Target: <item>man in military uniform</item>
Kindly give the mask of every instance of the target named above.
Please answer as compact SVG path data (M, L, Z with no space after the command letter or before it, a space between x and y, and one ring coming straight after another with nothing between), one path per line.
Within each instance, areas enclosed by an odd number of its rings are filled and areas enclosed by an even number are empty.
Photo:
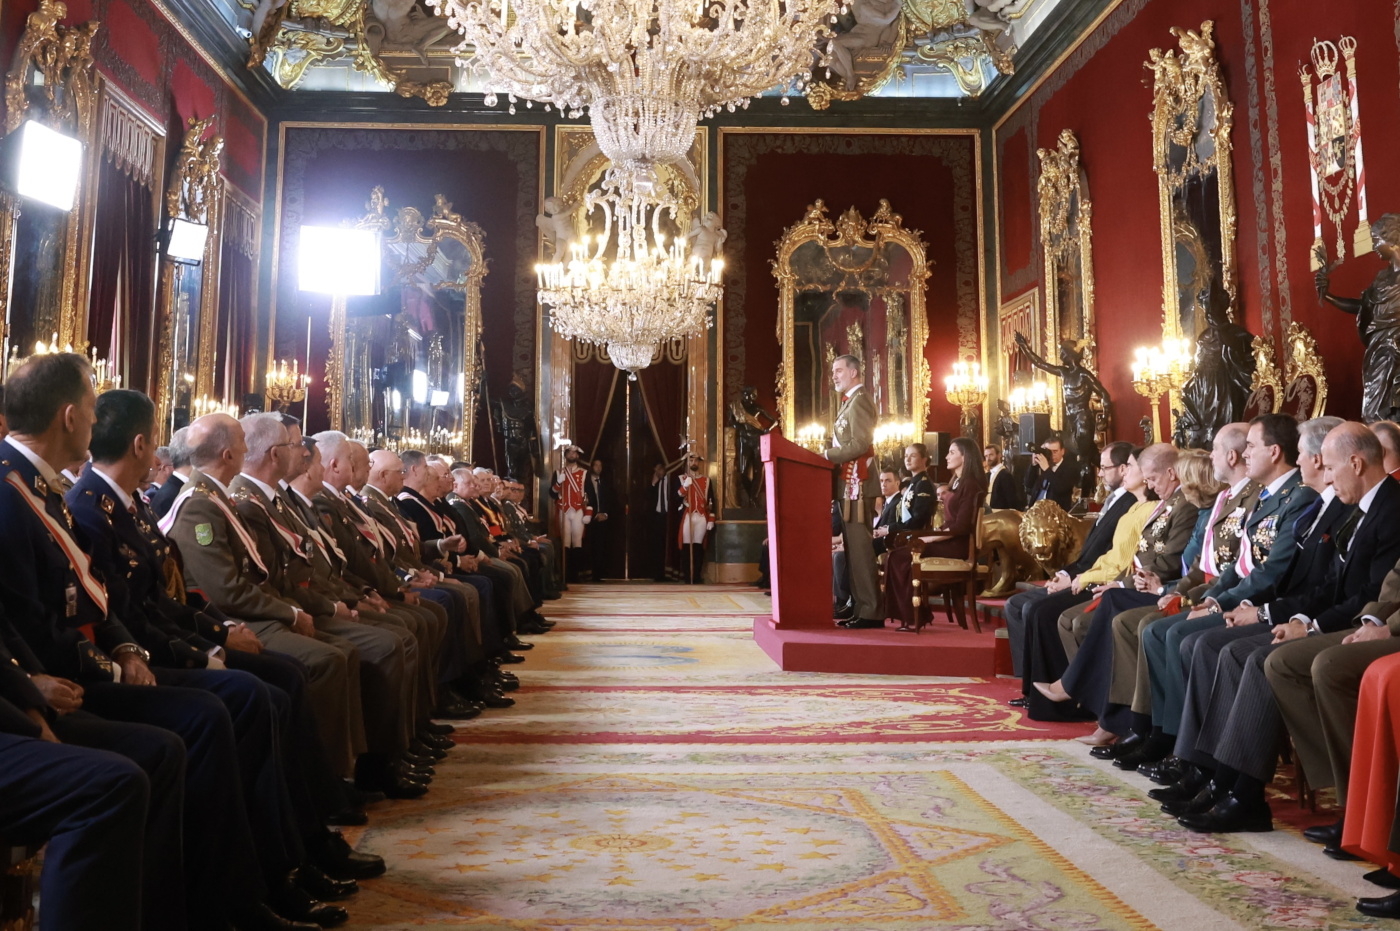
M833 497L840 503L845 550L853 600L853 617L849 624L883 627L879 585L872 538L873 502L878 493L878 475L873 468L873 440L877 414L875 406L861 379L861 361L852 355L841 355L832 362L832 385L843 399L834 422L832 446L823 453L824 457L838 466L834 478Z
M83 534L61 496L54 464L85 459L95 419L96 400L86 359L65 353L32 357L12 374L7 385L6 414L13 431L0 446L0 525L7 529L0 546L8 571L0 575L0 599L13 631L0 629L12 662L28 673L44 698L43 710L89 711L101 718L151 725L173 731L185 745L184 832L174 846L148 847L142 875L147 923L153 927L182 927L187 920L197 926L231 914L249 928L315 928L285 920L270 909L240 785L237 742L228 712L217 697L202 690L158 684L148 653L112 612L111 598L82 545ZM86 717L66 714L50 719L57 735L76 743L128 752L146 768L155 759L169 756L158 735L131 733L118 737ZM159 828L156 835L169 844L169 835Z
M468 541L468 550L477 560L477 571L487 575L497 589L503 589L511 595L505 605L512 628L522 632L541 633L548 629L536 612L522 564L504 558L497 540L509 540L503 529L500 537L494 537L479 502L491 483L489 473L463 468L453 473L452 494L446 500L458 519ZM436 466L430 463L433 482L441 483ZM411 502L404 501L405 508L411 507Z

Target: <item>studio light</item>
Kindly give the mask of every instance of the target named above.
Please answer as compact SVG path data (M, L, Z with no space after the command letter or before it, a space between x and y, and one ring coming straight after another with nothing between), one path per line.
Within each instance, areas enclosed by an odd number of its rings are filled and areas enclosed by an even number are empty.
M437 408L444 407L448 405L450 401L450 393L445 390L433 390L430 395L430 406Z
M67 136L31 119L4 140L5 182L12 190L22 197L68 211L73 209L82 169L82 145L77 139Z
M305 291L347 296L375 295L379 293L381 257L377 235L374 231L327 227L302 226L300 232L298 264L299 288Z
M163 252L168 259L187 264L199 264L204 258L209 229L207 225L176 217L172 219L169 227L166 231Z
M412 395L414 403L421 404L426 404L428 400L428 376L426 372L422 370L415 370L412 374Z

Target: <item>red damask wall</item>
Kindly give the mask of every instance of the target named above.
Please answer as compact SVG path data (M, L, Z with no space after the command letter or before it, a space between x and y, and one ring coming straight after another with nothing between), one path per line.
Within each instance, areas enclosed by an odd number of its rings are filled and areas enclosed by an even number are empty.
M1151 49L1177 47L1169 27L1199 28L1205 19L1214 19L1217 50L1235 110L1233 161L1239 218L1237 246L1240 307L1246 327L1279 343L1290 320L1310 328L1325 359L1330 387L1328 413L1354 417L1359 409L1361 348L1352 318L1317 303L1308 262L1313 237L1311 195L1300 65L1307 60L1314 40L1355 36L1370 218L1400 209L1400 181L1386 167L1400 136L1400 0L1321 4L1311 0L1124 0L997 131L1002 299L1039 283L1041 275L1035 199L1036 147L1052 148L1061 129L1070 128L1078 135L1093 204L1094 257L1101 375L1118 405L1117 436L1133 439L1147 403L1131 389L1128 367L1133 348L1160 339L1162 260L1156 175L1152 171L1150 75L1143 66ZM1334 276L1333 291L1357 295L1382 266L1374 255L1349 259ZM1356 221L1354 213L1344 223L1348 248ZM1328 227L1323 239L1336 240Z
M102 24L93 49L98 70L167 127L170 155L179 147L186 119L216 116L216 128L226 139L222 173L250 197L261 199L266 122L194 48L165 16L148 0L67 0L68 24L96 19ZM8 0L0 6L0 60L10 62L28 15L38 8L37 0Z
M942 379L961 356L980 355L980 301L977 144L974 136L840 131L830 133L766 132L723 132L721 136L721 215L728 232L724 332L720 351L724 366L723 400L727 407L746 383L756 386L762 406L773 411L776 372L783 353L775 337L778 291L771 269L776 243L816 199L823 200L833 221L851 206L870 219L883 197L903 219L904 227L922 231L931 271L925 296L930 337L926 353L934 378L928 429L957 432L959 411L943 398Z

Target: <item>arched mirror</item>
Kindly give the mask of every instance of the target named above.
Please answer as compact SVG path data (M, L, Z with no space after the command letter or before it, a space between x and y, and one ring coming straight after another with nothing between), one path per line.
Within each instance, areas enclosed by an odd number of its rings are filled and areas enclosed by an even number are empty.
M1231 164L1232 107L1214 50L1213 21L1204 22L1199 31L1173 27L1171 33L1178 38L1181 51L1153 49L1145 66L1153 73L1154 102L1153 113L1154 167L1158 177L1164 272L1164 338L1195 338L1205 325L1204 311L1210 287L1218 283L1230 299L1233 317L1237 312L1235 242L1237 219Z
M75 168L79 181L70 208L66 209L8 192L0 193L0 228L8 238L9 250L0 250L0 281L10 282L5 292L6 357L29 355L39 340L85 349L84 313L88 262L84 226L91 223L90 180L97 98L91 46L100 25L94 20L79 26L60 25L67 13L66 5L56 0L41 0L38 9L29 15L6 78L6 136L20 132L28 121L83 145ZM50 137L53 165L69 160L72 145Z
M332 425L368 443L461 456L474 431L482 371L480 290L487 270L482 229L452 210L452 204L437 194L430 219L414 206L404 206L391 216L383 187L373 189L365 214L354 225L381 232L381 291L375 296L348 298L344 313L332 317L332 357L326 373Z
M213 118L199 119L190 119L166 192L162 239L163 257L159 297L160 362L156 374L158 410L172 432L213 407L214 355L217 324L220 241L223 188L219 171L224 139L213 130Z
M929 275L925 247L917 231L907 229L884 199L868 221L852 206L833 223L820 199L781 238L773 271L779 286L778 338L784 353L778 379L780 428L791 437L809 423L829 428L838 401L830 386L830 366L838 355L852 354L863 360L864 381L872 394L882 421L914 424L912 432L921 434L927 421L930 374L923 352L927 338L924 283Z

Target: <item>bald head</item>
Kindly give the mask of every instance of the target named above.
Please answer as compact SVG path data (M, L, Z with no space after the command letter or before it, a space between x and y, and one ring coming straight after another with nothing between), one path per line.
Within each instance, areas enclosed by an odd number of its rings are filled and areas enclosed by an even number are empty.
M242 470L246 448L242 425L231 416L221 412L200 417L190 424L186 442L189 448L191 465L226 485Z
M368 483L390 497L395 497L403 488L403 464L398 454L388 449L379 449L370 453L368 458L369 464Z
M1246 476L1244 453L1247 443L1249 424L1243 423L1229 423L1219 429L1212 442L1211 461L1215 480L1232 485Z
M1387 477L1383 462L1383 449L1377 436L1362 423L1346 422L1330 431L1323 443L1322 454L1325 477L1330 479L1338 498L1346 504L1357 504L1374 487Z

